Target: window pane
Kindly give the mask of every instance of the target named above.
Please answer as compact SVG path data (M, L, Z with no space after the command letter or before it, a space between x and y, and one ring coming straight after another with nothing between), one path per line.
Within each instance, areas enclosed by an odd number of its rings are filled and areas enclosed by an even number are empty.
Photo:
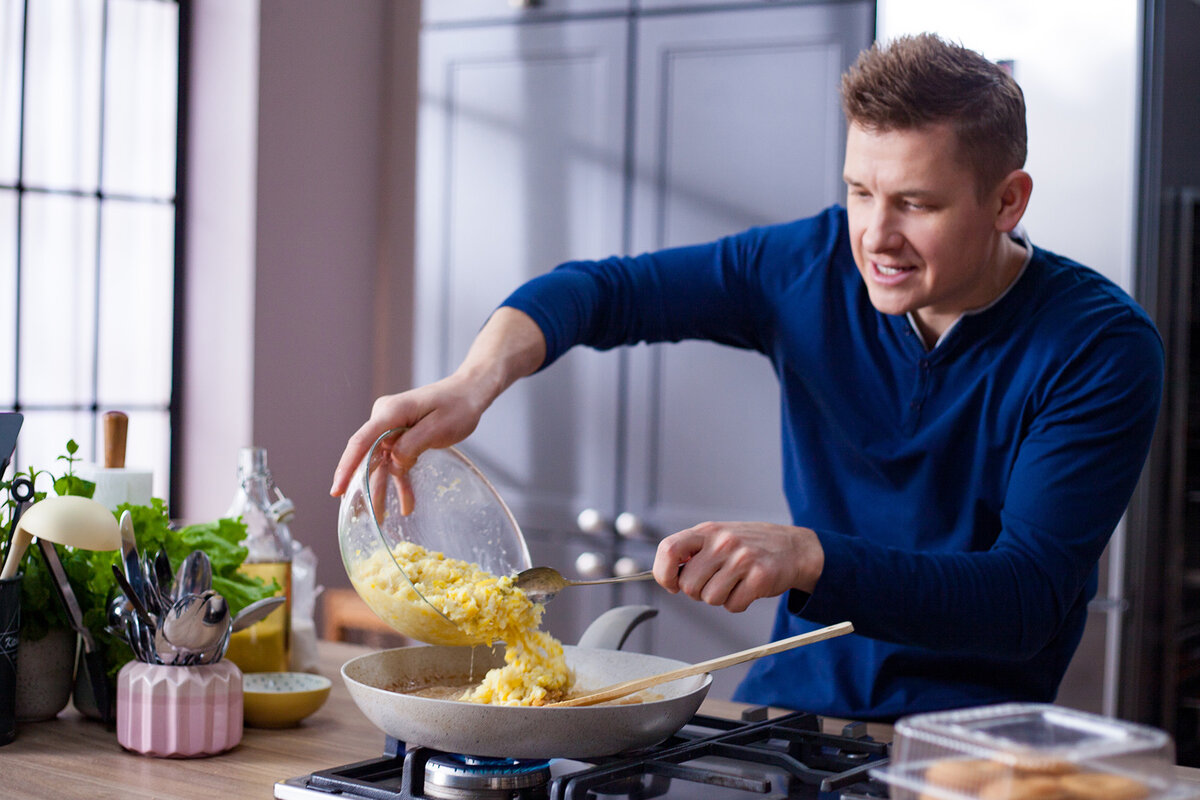
M96 202L92 199L48 195L26 194L23 203L22 236L23 245L19 295L20 299L19 368L22 405L84 402L91 406L95 319Z
M108 24L107 70L104 121L103 188L106 193L171 199L175 190L175 150L177 81L177 5L159 0L111 0Z
M17 198L15 192L0 190L0 411L13 406L15 399L15 373L16 309L16 212Z
M98 397L101 404L167 404L170 398L172 345L173 291L174 206L147 203L104 201L101 212L101 256Z
M17 180L21 63L21 46L24 6L22 0L0 0L0 184L14 186Z
M94 191L97 186L99 148L102 0L29 0L27 79L24 142L24 181L27 186L76 189Z
M58 460L58 456L66 454L66 442L72 438L82 446L77 456L84 456L84 451L90 446L93 424L91 411L45 411L23 410L24 419L18 440L14 462L20 470L25 471L30 467L40 470L46 470L56 477L67 473L67 462ZM46 475L38 478L37 487L38 491L52 491L52 486Z

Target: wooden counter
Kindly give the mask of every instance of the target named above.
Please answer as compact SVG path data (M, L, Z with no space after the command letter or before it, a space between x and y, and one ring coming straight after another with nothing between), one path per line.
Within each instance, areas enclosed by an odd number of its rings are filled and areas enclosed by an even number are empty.
M360 646L321 641L319 671L334 682L327 704L296 728L277 730L246 728L242 742L232 750L216 756L192 759L166 759L132 754L119 746L114 729L84 718L70 707L55 720L18 725L16 741L0 748L0 796L6 800L124 800L186 798L211 798L215 800L241 800L245 798L272 798L274 782L381 755L385 736L358 711L338 673L343 662L371 650ZM718 700L707 700L701 710L716 716L737 717L745 706ZM889 726L869 726L870 734L890 740ZM1200 770L1180 769L1181 775L1200 782ZM838 733L840 725L832 721L827 727Z

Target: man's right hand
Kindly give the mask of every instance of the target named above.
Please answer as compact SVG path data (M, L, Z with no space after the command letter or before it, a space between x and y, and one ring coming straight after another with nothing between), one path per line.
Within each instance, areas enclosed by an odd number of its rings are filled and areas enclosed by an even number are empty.
M335 470L330 494L338 497L346 491L353 473L378 437L392 429L404 429L400 435L382 444L393 472L402 478L401 513L411 513L413 499L403 478L424 450L451 446L463 440L475 430L483 413L500 394L519 378L531 373L541 366L546 352L545 340L537 324L521 311L504 307L497 310L481 330L459 368L450 376L431 384L397 394L380 397L375 401L369 418L349 439Z

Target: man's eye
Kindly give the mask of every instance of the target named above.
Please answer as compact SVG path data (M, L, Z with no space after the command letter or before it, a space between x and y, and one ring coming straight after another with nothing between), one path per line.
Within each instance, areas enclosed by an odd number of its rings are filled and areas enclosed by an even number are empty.
M905 207L911 210L918 211L922 211L929 210L930 206L916 201L909 200L904 203Z

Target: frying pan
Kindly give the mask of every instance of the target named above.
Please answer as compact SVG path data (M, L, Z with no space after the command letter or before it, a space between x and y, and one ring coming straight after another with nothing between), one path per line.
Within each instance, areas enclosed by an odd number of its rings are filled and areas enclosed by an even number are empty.
M613 754L659 743L681 728L698 709L711 684L712 675L704 674L661 685L647 692L647 702L579 707L528 707L488 705L420 697L391 690L402 683L464 683L470 674L478 681L488 669L503 664L503 648L416 645L380 651L351 659L340 670L351 695L363 714L382 731L409 745L421 745L449 752L488 757L531 758L584 758ZM598 689L623 681L686 666L687 662L593 646L599 639L595 627L640 607L623 607L603 614L580 640L590 646L563 646L568 666L576 672L576 691ZM617 645L629 631L623 627L607 640ZM650 610L633 620L629 627L654 613Z

